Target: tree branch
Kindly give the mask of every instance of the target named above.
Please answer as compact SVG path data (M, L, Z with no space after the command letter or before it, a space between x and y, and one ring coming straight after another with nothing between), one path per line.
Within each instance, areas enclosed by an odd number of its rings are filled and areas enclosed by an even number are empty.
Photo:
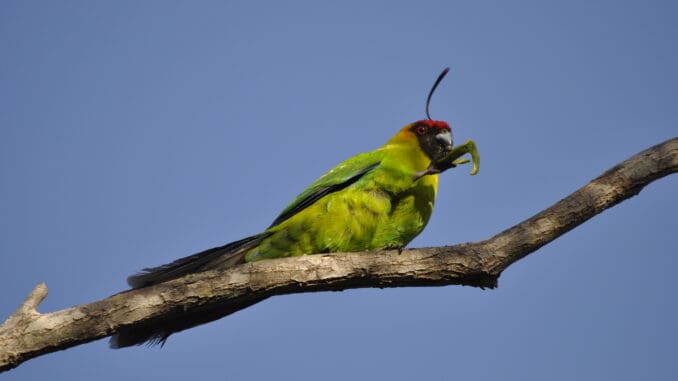
M507 267L606 209L639 193L643 187L655 180L678 171L678 138L673 138L637 154L614 167L575 192L538 214L484 241L451 246L378 252L321 254L248 263L222 271L211 271L192 275L146 288L126 291L102 300L42 315L35 310L48 292L44 282L38 285L15 312L0 327L0 371L8 370L31 358L111 335L117 331L151 324L204 310L204 322L215 320L271 296L294 293L370 287L435 286L458 284L494 288L500 275Z

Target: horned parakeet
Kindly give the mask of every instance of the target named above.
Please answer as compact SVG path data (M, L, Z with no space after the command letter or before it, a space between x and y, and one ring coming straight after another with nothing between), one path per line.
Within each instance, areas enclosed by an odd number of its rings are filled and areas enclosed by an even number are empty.
M439 172L469 160L457 158L466 153L471 153L474 161L473 175L477 169L478 159L474 143L470 141L453 149L452 133L448 123L429 119L428 106L432 93L446 73L447 68L438 78L429 93L426 104L427 118L404 126L380 148L356 155L342 162L320 177L297 196L263 232L231 243L195 254L155 268L149 268L128 278L128 283L134 288L144 287L196 272L229 267L245 262L318 253L362 251L403 248L424 229L431 215L437 193ZM171 333L202 323L200 318L162 325L124 329L115 334L110 344L117 348L148 342L163 343Z

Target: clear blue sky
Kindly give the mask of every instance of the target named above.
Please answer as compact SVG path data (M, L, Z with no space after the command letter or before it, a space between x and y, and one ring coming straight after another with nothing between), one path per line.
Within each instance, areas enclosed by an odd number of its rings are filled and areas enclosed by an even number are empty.
M423 118L425 93L444 66L453 68L433 99L431 116L451 122L457 142L475 138L483 159L479 176L469 177L467 168L442 175L439 196L429 227L409 246L432 246L484 239L552 204L621 160L678 134L678 6L673 1L521 1L320 2L170 1L5 1L0 2L0 319L4 319L37 283L45 280L51 292L39 310L47 312L103 298L126 288L125 277L143 267L158 264L261 231L310 182L344 158L380 146L404 124ZM349 291L276 297L220 321L173 336L163 349L143 347L114 351L102 340L32 360L1 376L2 380L243 379L345 380L349 379L600 380L677 379L678 306L674 273L678 265L678 176L652 183L640 195L599 216L506 270L496 291L457 287Z

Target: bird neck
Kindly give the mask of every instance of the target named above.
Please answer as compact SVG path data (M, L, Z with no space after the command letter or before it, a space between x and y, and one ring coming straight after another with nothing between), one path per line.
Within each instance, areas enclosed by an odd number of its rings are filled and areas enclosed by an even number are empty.
M425 152L420 147L416 139L399 139L397 134L380 149L386 151L385 160L392 162L388 163L382 163L403 169L413 174L418 172L425 171L431 163L431 160Z

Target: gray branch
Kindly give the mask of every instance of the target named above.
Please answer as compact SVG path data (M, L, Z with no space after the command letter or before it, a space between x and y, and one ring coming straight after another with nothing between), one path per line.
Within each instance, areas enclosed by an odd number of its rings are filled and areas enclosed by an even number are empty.
M644 187L655 180L678 171L678 138L673 138L639 153L612 168L580 189L538 214L484 241L450 246L378 252L321 254L248 263L225 270L199 273L145 288L126 291L98 301L50 313L39 314L35 309L48 293L45 284L38 285L15 312L0 327L0 371L11 369L31 358L109 336L121 329L147 325L188 314L204 311L205 322L220 318L271 296L295 293L371 287L436 286L458 284L489 288L496 287L498 278L504 269L604 210L639 193Z

